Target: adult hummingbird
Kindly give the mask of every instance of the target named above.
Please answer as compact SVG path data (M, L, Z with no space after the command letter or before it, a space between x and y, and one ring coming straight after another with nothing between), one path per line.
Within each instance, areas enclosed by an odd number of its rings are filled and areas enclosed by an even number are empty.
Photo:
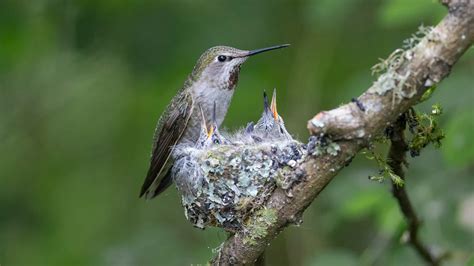
M201 116L199 108L202 109L208 123L212 124L211 117L207 114L212 114L214 101L218 103L216 113L216 125L220 126L226 114L238 81L241 65L251 56L264 52L286 47L289 45L285 44L248 51L225 46L219 46L213 47L204 52L198 60L192 72L188 77L182 88L172 100L161 116L156 126L149 169L141 189L140 196L150 199L164 191L172 182L170 170L173 163L171 156L174 147L178 144L186 142L194 143L198 140L201 126Z

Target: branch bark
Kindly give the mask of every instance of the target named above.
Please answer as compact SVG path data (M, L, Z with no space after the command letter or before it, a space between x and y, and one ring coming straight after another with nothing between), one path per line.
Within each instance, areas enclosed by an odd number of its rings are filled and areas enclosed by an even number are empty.
M277 213L277 220L270 224L262 224L268 234L248 244L245 231L240 231L230 237L222 244L218 253L211 263L215 265L254 264L259 256L265 249L270 241L288 225L299 221L303 212L339 172L343 168L349 164L354 156L385 128L396 120L399 115L405 112L412 106L416 104L428 88L444 79L450 72L452 67L462 55L474 42L474 0L441 0L442 4L448 7L448 15L427 35L413 48L403 54L404 58L401 64L396 66L393 72L403 79L382 75L374 85L361 95L356 101L325 112L321 112L308 122L308 129L314 135L324 134L330 136L341 148L336 156L327 154L315 157L309 157L299 168L306 173L302 181L291 189L292 198L283 190L277 188L264 207L273 210ZM391 88L381 88L381 82L391 81L396 86ZM258 223L258 217L251 217L251 222Z

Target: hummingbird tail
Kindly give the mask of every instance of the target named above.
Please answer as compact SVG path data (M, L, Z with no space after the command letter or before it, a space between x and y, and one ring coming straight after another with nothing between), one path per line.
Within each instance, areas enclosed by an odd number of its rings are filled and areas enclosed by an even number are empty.
M140 197L143 197L148 200L154 198L160 194L165 190L172 184L171 169L172 168L170 168L162 179L161 179L156 187L153 185L148 188L148 190L140 192Z

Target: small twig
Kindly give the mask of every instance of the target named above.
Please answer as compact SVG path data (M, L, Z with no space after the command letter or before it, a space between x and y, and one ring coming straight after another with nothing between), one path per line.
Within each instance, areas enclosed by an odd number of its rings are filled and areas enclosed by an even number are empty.
M264 266L266 265L265 260L265 250L257 259L256 263L255 261L255 266Z
M400 186L396 184L392 180L392 192L394 197L395 197L408 225L408 241L419 255L423 258L424 261L430 265L438 265L443 257L438 257L432 253L429 249L418 237L418 232L421 225L421 222L411 202L404 185ZM388 165L390 166L393 172L405 181L405 174L403 169L403 165L406 165L406 153L408 150L408 146L405 140L404 132L406 128L406 114L402 114L392 126L390 132L391 145L388 153L387 160Z

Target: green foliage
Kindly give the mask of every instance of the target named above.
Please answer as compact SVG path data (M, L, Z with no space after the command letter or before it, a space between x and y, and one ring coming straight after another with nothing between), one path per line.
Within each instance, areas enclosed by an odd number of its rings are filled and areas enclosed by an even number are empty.
M430 113L416 113L414 109L411 109L407 112L406 117L409 130L411 134L411 138L408 138L408 148L412 157L418 156L423 148L432 143L438 149L441 145L441 141L445 136L444 132L439 128L438 121L439 117L442 113L442 107L438 104L433 105ZM379 170L378 175L370 175L369 179L374 181L383 182L386 178L390 178L395 185L400 186L404 185L404 180L394 173L383 156L378 153L372 147L371 149L367 149L362 152L368 160L373 160L377 163ZM379 136L375 141L375 143L387 143L388 139L387 136Z
M408 122L409 130L412 134L412 136L408 143L411 156L418 156L421 150L430 144L432 144L438 149L441 145L441 140L445 138L445 135L443 131L439 126L439 122L438 121L439 117L442 113L442 107L438 104L433 105L430 113L417 113L413 110L408 113Z
M404 185L404 180L394 173L383 156L379 154L372 149L366 149L361 153L365 155L367 159L372 160L376 162L379 169L378 174L369 176L369 180L377 181L379 182L383 182L386 178L390 178L392 182L396 185L400 187Z

